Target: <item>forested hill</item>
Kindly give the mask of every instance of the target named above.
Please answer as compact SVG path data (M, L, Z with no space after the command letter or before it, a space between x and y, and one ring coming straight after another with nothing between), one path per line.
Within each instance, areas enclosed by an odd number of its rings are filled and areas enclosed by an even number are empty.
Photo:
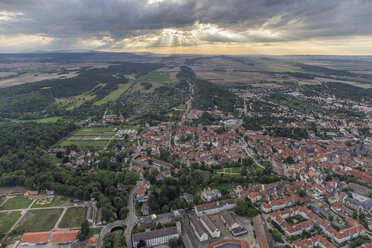
M180 73L176 76L181 79L187 79L191 82L196 86L196 90L195 95L193 101L193 107L198 109L207 110L214 109L216 105L220 110L226 112L226 113L235 111L235 105L239 104L239 100L235 94L230 91L227 87L220 86L212 83L206 80L202 80L198 79L192 69L186 66L182 66Z
M66 98L79 95L83 93L92 91L91 94L95 96L95 100L101 99L110 92L116 89L118 84L124 84L128 82L127 74L134 74L138 77L161 67L161 64L133 63L125 62L105 68L81 69L79 75L75 77L66 79L48 80L0 89L0 117L16 119L35 119L47 117L49 112L53 112L49 115L64 114L64 109L57 109L58 105L53 105L57 98ZM103 86L95 88L100 82Z

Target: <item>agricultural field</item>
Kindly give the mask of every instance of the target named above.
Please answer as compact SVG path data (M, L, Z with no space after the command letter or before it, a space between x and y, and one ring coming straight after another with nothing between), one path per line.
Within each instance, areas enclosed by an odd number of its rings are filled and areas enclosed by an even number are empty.
M57 121L62 119L62 117L50 117L46 118L33 120L19 120L13 119L12 121L21 123L26 122L31 122L42 123L46 123L57 122Z
M163 72L155 71L147 74L138 78L137 81L144 82L162 82L167 83L165 82L170 82L170 73L168 72Z
M116 100L124 93L129 89L131 85L130 83L125 83L127 84L120 84L118 85L118 89L113 91L108 95L103 98L104 99L98 100L98 101L93 104L98 106L105 104L109 102L115 101Z
M75 145L79 147L104 147L111 139L115 138L115 133L112 128L109 127L105 128L102 127L98 128L82 128L73 134L73 135L62 141L60 145L63 146Z
M0 209L1 210L8 210L17 209L21 209L29 207L29 206L32 202L32 201L25 197L15 197L7 200Z
M150 93L154 91L155 89L168 84L173 84L177 82L178 82L178 80L173 78L173 76L171 79L171 73L166 71L154 71L147 74L136 79L136 81L133 85L131 92L139 91L145 93Z
M58 206L62 205L62 202L60 198L56 197L48 199L42 199L38 200L33 204L31 208L42 208Z
M0 233L4 233L9 231L10 229L21 216L21 212L19 211L13 211L15 212L5 213L6 212L0 213Z
M15 229L18 232L28 232L47 231L53 228L64 209L60 208L58 209L50 209L36 210L28 211L24 217L21 220Z
M67 228L80 227L81 225L84 221L86 217L86 215L87 209L84 207L73 207L68 209L62 219L62 220L59 225L59 228Z

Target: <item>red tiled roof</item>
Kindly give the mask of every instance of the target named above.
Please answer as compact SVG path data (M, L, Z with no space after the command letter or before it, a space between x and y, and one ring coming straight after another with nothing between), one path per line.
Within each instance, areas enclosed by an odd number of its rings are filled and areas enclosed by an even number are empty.
M52 239L52 243L65 243L72 242L77 240L77 236L80 231L81 230L72 230L70 231L58 231L54 233Z
M47 232L43 232L25 233L22 236L21 244L22 243L47 243L49 239L49 237L51 233L51 231L45 231Z

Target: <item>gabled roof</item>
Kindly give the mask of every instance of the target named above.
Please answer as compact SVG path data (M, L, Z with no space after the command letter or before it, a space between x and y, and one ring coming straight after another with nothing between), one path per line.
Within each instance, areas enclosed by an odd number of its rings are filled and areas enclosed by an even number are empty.
M52 241L50 242L58 244L59 243L67 243L72 242L77 240L77 236L80 231L81 230L73 230L69 231L58 231L53 234Z

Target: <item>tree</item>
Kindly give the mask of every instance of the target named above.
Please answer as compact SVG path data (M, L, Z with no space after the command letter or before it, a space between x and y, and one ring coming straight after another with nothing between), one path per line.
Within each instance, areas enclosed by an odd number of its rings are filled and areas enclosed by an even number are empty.
M292 156L288 156L285 160L286 163L290 164L294 164L295 162Z
M138 244L137 243L137 248L146 247L146 242L144 240L140 240Z
M365 219L365 213L361 211L359 215L359 218L362 223Z
M282 233L276 229L272 229L272 235L273 239L277 242L282 242Z
M242 176L247 176L248 172L246 167L243 167L240 172Z
M302 189L300 189L299 192L300 197L304 197L305 195L305 191Z
M87 239L88 239L90 231L89 224L87 220L85 219L81 226L81 229L78 235L78 239L81 241L83 241Z
M171 248L177 248L181 247L181 243L180 239L174 238L172 239L170 239L168 243L168 244L170 247Z
M119 215L121 220L122 220L126 219L127 215L129 211L130 210L126 207L122 207L120 210Z
M133 185L136 184L136 183L140 178L139 174L135 171L129 171L125 176L125 184Z

